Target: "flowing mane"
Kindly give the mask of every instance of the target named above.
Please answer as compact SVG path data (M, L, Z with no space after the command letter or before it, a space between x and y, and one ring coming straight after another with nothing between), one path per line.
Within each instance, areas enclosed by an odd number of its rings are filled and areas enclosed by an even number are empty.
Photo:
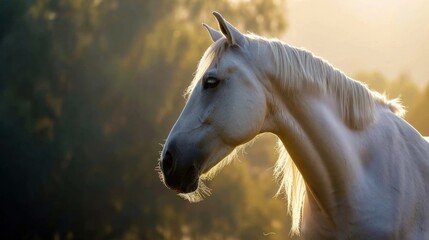
M251 37L269 45L277 64L277 79L283 81L282 86L287 90L294 90L301 89L311 83L319 91L336 96L344 122L352 129L361 129L371 124L376 118L374 109L377 103L382 104L390 108L391 111L400 116L406 113L398 99L389 100L382 94L369 90L366 85L352 79L322 59L305 50L292 47L276 39L266 39L252 34ZM278 141L278 148L279 156L274 169L274 176L279 182L280 186L276 195L284 194L287 200L288 210L292 218L292 232L298 234L299 232L302 215L302 207L306 192L306 186L303 178L283 144L279 139Z

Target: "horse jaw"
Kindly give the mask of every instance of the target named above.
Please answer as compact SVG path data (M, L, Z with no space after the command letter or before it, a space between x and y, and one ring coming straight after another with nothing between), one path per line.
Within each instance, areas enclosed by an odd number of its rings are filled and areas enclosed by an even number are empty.
M228 165L241 154L249 143L237 147L229 154L220 161L219 162L213 161L206 165L206 166L199 177L198 182L198 188L194 192L188 193L179 193L178 195L183 198L193 203L202 201L205 198L211 195L211 189L205 185L204 181L209 181L213 179L224 167ZM228 152L229 150L225 150Z

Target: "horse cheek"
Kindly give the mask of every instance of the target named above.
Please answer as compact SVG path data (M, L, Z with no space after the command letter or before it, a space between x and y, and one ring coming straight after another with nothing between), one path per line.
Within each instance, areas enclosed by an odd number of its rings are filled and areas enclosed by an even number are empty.
M229 115L227 124L229 125L228 130L229 139L230 139L234 146L237 146L245 143L253 139L256 135L260 133L263 124L264 116L264 112L263 108L260 103L256 103L254 100L250 101L248 100L246 104L239 107L235 108L233 113Z

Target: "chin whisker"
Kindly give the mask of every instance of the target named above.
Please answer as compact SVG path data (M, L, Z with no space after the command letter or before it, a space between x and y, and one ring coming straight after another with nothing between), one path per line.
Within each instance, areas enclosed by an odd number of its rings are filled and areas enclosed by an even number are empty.
M198 187L194 192L188 193L179 193L178 195L183 198L189 201L189 202L193 202L193 203L202 201L205 198L211 195L211 189L207 187L201 179L199 179L198 186Z

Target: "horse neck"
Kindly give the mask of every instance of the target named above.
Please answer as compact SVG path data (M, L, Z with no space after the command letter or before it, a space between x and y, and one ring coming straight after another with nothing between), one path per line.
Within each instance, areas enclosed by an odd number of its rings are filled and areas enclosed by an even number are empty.
M348 128L339 115L330 97L314 96L304 94L299 96L285 96L280 98L282 108L275 117L276 127L274 131L280 138L294 162L303 177L307 187L307 197L310 203L317 207L334 222L344 216L344 208L348 207L349 199L353 195L349 190L360 174L361 167L359 157L359 149L355 149L358 144L355 144L354 133Z
M282 80L272 79L272 92L270 96L272 108L270 119L271 131L279 136L303 177L307 187L307 202L319 209L325 217L327 216L333 224L338 225L348 216L345 210L349 206L352 195L350 186L356 184L356 180L361 173L362 168L360 164L358 144L355 143L355 134L345 122L340 113L341 106L339 106L336 98L325 91L318 91L310 86L304 90L298 91L285 91L282 87Z

